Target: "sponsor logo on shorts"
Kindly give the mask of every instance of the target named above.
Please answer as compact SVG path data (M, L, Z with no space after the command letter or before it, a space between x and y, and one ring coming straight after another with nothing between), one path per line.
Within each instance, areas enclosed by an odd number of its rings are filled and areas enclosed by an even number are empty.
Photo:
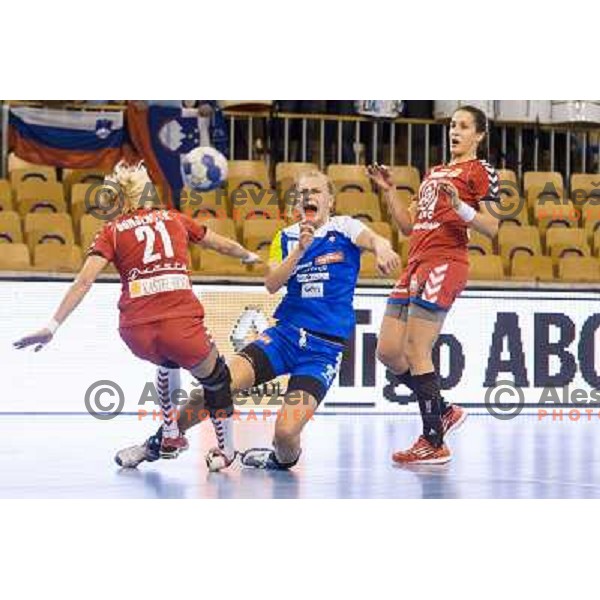
M337 251L335 252L328 253L315 258L314 263L317 265L323 265L328 264L339 263L344 261L344 253L341 251Z
M143 279L134 280L129 282L129 293L131 298L136 298L166 292L185 290L191 290L191 283L188 275L176 274L164 275Z
M303 298L318 298L323 297L323 283L320 282L316 283L306 283L302 285L301 296Z

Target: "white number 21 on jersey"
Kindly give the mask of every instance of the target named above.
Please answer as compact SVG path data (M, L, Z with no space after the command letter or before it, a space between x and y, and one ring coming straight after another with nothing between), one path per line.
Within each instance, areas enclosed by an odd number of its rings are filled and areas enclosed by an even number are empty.
M155 230L158 231L162 239L165 257L171 259L174 255L172 243L169 234L163 221L160 221L153 227L147 225L139 226L135 230L137 240L141 242L145 240L146 243L143 260L144 265L160 260L162 254L158 253L154 253L155 237Z

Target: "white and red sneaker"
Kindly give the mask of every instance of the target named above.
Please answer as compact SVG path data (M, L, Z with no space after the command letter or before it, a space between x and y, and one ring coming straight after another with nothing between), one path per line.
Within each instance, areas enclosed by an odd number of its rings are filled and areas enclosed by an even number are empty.
M410 464L444 464L451 460L451 452L445 444L439 447L432 445L422 434L413 445L412 447L404 451L399 451L393 454L392 459L395 463L403 465Z
M177 437L172 438L163 436L160 449L160 457L164 459L172 459L177 457L182 452L189 448L189 444L187 439L182 433Z
M456 432L464 423L468 415L467 411L463 408L457 405L450 405L441 417L442 421L442 431L444 438L450 434Z

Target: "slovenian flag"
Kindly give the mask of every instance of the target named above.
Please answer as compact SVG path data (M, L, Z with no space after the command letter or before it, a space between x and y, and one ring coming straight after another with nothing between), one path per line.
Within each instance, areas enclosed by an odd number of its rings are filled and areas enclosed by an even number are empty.
M10 148L21 158L29 162L67 168L97 168L109 170L117 163L122 156L125 138L124 116L122 111L87 111L25 107L13 107L10 111L9 123Z

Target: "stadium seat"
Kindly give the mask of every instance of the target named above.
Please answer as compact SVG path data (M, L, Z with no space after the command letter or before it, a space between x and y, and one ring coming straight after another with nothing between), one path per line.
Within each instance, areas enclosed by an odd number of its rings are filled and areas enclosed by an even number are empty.
M500 280L504 279L504 275L502 261L499 256L478 256L470 255L469 260L469 280Z
M540 186L543 188L547 186L549 190L554 189L560 196L564 196L564 185L562 175L558 172L551 172L532 171L524 173L523 185L525 194L526 194L531 186Z
M14 207L12 197L12 189L10 183L6 180L0 180L0 211L12 211Z
M50 214L42 213L28 213L25 219L25 234L28 245L31 251L39 243L59 243L65 245L74 244L74 235L71 216L65 213Z
M377 234L384 238L388 240L392 246L396 246L394 239L392 228L388 222L380 221L375 221L367 224L367 226Z
M577 253L581 256L590 256L590 249L586 240L586 233L584 229L580 228L550 228L546 234L546 245L547 253L554 258L561 258L564 252L573 251Z
M594 233L600 225L600 203L596 203L596 199L592 202L587 202L582 206L581 210L582 224L588 233L588 242L593 237Z
M197 219L209 229L222 236L238 241L235 222L231 219Z
M497 213L500 221L499 226L503 227L515 225L518 226L526 226L530 223L528 206L526 201L524 198L516 197L510 197L506 196L501 199L501 202L497 204Z
M0 243L23 243L23 236L20 216L14 211L0 211Z
M23 216L31 212L46 212L55 213L66 212L66 204L63 189L61 184L56 182L49 182L49 183L32 180L27 180L16 185L16 206L19 213Z
M266 164L262 161L236 160L228 161L228 180L229 192L246 183L253 183L262 188L270 188L270 179L268 173Z
M528 189L526 197L528 206L532 208L536 204L545 204L549 206L553 206L560 205L565 196L563 189L557 189L552 186L548 187L533 185Z
M250 274L246 265L242 264L240 260L232 257L221 255L211 250L194 248L195 260L195 268L203 275L210 275L214 276L218 275L227 276L246 276Z
M70 199L73 186L77 184L97 184L102 183L105 177L108 172L101 169L63 169L62 180L66 197Z
M348 191L349 192L372 192L371 184L366 172L366 167L359 165L337 164L330 164L327 169L327 174L333 182L337 193Z
M597 203L600 196L600 174L591 174L575 173L571 175L570 190L571 190L570 195L574 202L579 203L586 199L593 198Z
M349 215L368 222L381 221L382 218L379 200L376 194L371 192L367 193L357 192L343 192L337 194L335 202L335 209L337 214L344 215Z
M281 162L276 165L275 173L276 179L278 183L285 179L290 179L294 180L301 173L309 171L318 171L319 169L315 163L301 162Z
M25 244L19 243L12 244L3 244L0 253L0 270L10 271L29 270L31 266L29 249Z
M71 189L71 214L73 218L73 222L76 224L80 223L82 217L89 212L90 207L94 205L97 200L96 184L90 183L75 183ZM88 207L86 205L86 198L87 200Z
M35 181L43 183L57 182L56 170L54 167L42 166L33 166L31 167L21 168L15 169L10 172L10 178L13 189L16 189L21 182L31 181Z
M230 213L228 209L229 205L228 200L227 190L219 189L201 193L186 189L182 192L180 204L180 210L185 214L193 218L211 218L226 219Z
M469 240L468 245L469 253L483 255L494 255L493 241L490 238L479 232L471 230L469 234Z
M593 248L593 252L594 256L599 257L600 255L600 228L599 228L595 230L590 246Z
M376 278L381 277L377 270L376 263L376 259L373 253L364 251L361 255L359 278Z
M511 275L513 279L521 281L542 281L546 282L554 280L553 263L552 258L547 256L529 256L523 253L518 253L513 256L511 267Z
M412 166L395 166L389 168L392 176L392 180L397 190L403 190L407 191L412 195L418 194L420 186L420 175L418 169Z
M507 169L498 169L497 171L500 184L504 181L514 183L516 186L518 183L516 174L513 170Z
M361 264L359 274L359 278L366 278L371 279L375 278L394 279L394 280L398 278L402 269L400 268L386 276L380 274L377 270L377 264L375 255L372 252L366 251L361 252Z
M551 228L567 228L578 227L580 213L572 204L569 200L563 200L558 203L542 203L534 205L534 219L537 223L540 231L542 233Z
M262 218L277 219L281 218L281 211L275 190L244 190L238 189L230 195L232 219L238 223L249 218Z
M501 228L498 233L498 243L499 253L503 260L505 268L507 269L514 256L523 252L529 256L542 255L540 237L538 229L532 226L524 226L522 227L509 227Z
M89 248L96 235L106 222L90 214L86 214L81 217L79 228L79 240L83 251L86 252Z
M567 282L596 283L600 282L600 262L597 258L587 257L565 257L558 260L558 279Z
M247 248L254 251L266 246L270 246L275 234L285 226L285 222L281 220L250 219L244 222L243 227L242 243Z
M68 272L74 273L80 270L82 262L82 256L81 247L73 245L39 244L34 247L34 267L39 270L47 271Z

